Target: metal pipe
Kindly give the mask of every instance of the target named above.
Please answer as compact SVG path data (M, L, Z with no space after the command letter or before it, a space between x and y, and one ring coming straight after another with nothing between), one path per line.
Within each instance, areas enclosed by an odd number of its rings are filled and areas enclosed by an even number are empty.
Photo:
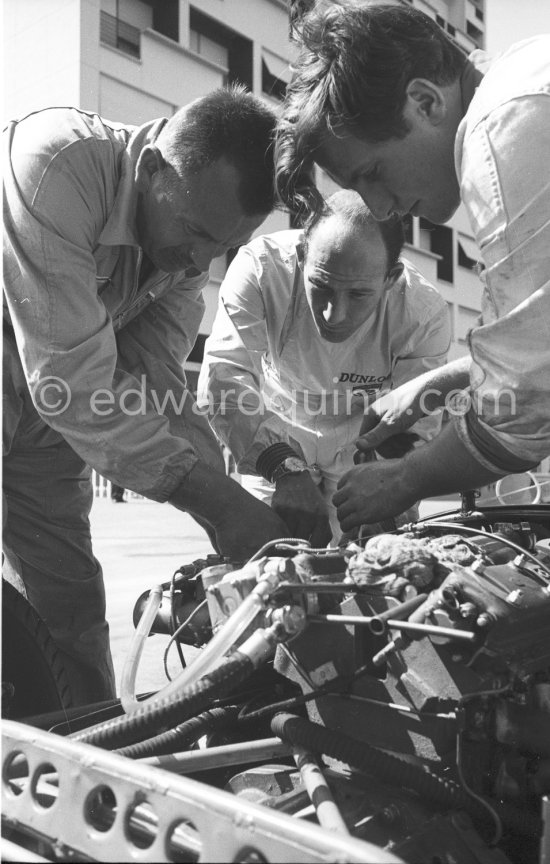
M422 605L428 596L425 592L409 599L370 618L370 629L376 635L381 635L386 631L389 620L398 620L407 619L410 614Z
M436 625L416 624L406 621L400 621L389 618L386 622L388 628L401 630L407 632L415 632L434 635L443 636L463 641L473 641L476 635L472 632L450 628L442 627ZM378 616L365 617L348 615L309 615L306 619L308 623L322 623L349 624L357 626L370 626L373 619Z
M283 583L276 589L275 596L279 592L288 591L300 593L335 593L339 594L350 593L360 593L364 590L362 586L358 586L353 583L333 582L321 581L323 582L299 583Z
M337 834L349 835L349 831L337 805L334 800L329 786L314 756L306 750L300 747L294 747L294 759L300 771L302 780L317 814L320 825L327 830Z
M248 742L227 745L195 751L170 754L170 755L148 757L136 761L142 764L155 766L180 774L192 773L221 767L259 762L265 759L278 758L292 755L292 747L275 737Z

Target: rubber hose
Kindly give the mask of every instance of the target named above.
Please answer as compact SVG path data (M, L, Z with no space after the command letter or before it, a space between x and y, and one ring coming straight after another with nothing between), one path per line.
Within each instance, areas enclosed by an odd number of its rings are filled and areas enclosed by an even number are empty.
M384 781L411 789L440 807L464 809L477 818L486 821L487 817L486 810L457 783L379 750L364 742L353 738L340 731L336 732L311 721L286 713L280 713L273 718L271 728L274 734L290 744L332 757L364 772L376 774ZM542 829L541 822L537 818L490 800L490 804L503 819L509 827L522 834L540 836Z
M132 759L154 756L167 755L185 750L191 746L201 737L208 732L235 723L238 717L238 709L235 705L222 708L214 708L204 712L167 731L148 739L129 746L117 749L114 752Z
M249 657L237 651L224 663L186 688L184 692L155 702L146 702L137 710L131 714L113 718L90 729L81 731L70 736L73 740L91 744L108 749L122 748L142 740L156 733L159 726L170 727L176 725L205 710L214 698L219 698L232 690L252 673L254 666Z

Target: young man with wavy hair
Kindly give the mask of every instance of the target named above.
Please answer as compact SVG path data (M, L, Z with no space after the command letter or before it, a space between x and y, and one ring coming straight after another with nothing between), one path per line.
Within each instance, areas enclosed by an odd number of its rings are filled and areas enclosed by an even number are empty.
M393 213L420 215L438 223L448 220L463 200L481 255L483 291L482 323L468 334L470 356L417 379L368 408L358 446L365 451L447 401L452 391L469 387L461 408L454 406L452 419L433 442L401 459L357 466L343 478L334 500L343 529L348 530L377 516L381 518L403 510L413 500L473 487L535 466L550 453L550 344L548 338L550 302L550 37L542 36L518 43L493 62L481 51L466 58L432 19L406 4L335 3L318 8L304 18L301 31L303 47L279 127L277 151L279 193L295 210L319 206L315 188L298 182L298 174L317 162L341 185L357 190L379 220Z

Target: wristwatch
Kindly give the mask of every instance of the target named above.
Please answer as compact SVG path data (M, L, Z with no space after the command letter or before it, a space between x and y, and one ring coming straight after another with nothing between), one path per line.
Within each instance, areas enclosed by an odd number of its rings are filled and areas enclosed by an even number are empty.
M288 456L272 471L271 480L272 483L276 483L278 480L287 475L298 475L308 470L306 462L302 459L296 456Z

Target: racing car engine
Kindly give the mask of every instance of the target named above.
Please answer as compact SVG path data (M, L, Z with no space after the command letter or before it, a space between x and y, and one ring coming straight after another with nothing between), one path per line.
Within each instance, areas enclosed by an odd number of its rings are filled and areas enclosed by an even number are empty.
M300 687L309 719L276 717L272 728L292 743L323 753L340 794L340 802L356 835L391 849L407 860L450 861L537 860L541 799L550 789L550 547L543 526L514 519L475 527L457 522L423 522L396 533L373 536L364 547L352 543L344 551L299 551L285 563L285 575L270 599L267 620L278 610L303 621L298 633L278 646L274 669ZM218 628L245 593L251 574L245 570L227 574L207 591L211 619ZM437 778L428 791L427 776Z
M344 861L356 864L548 864L550 860L550 517L545 507L466 509L339 548L312 549L303 539L283 538L265 546L246 562L232 562L215 555L180 567L170 580L140 597L134 610L135 632L121 680L121 699L109 704L31 717L8 726L3 775L4 823L25 848L41 851L47 837L50 860L68 860L67 850L82 860L219 861L247 862ZM150 632L170 634L164 657L169 683L156 693L135 695L135 677L142 647ZM166 662L168 649L176 641L181 669L170 679ZM63 804L70 800L72 819L66 820Z

